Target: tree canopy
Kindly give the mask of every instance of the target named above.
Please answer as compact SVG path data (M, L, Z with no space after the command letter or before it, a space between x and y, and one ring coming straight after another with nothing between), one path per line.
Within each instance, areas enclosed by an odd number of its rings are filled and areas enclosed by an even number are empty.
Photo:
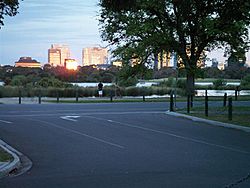
M19 1L17 0L0 0L0 29L4 24L4 22L3 21L5 16L15 16L18 12L19 5Z
M122 58L129 58L134 57L139 58L142 62L147 59L150 55L158 53L162 51L176 52L181 59L187 72L187 88L189 93L194 91L194 80L197 67L197 62L200 58L203 52L212 50L217 47L225 47L226 53L238 56L243 55L249 46L249 41L250 7L250 2L243 0L130 0L126 1L122 0L100 0L100 27L102 39L116 46L114 54Z

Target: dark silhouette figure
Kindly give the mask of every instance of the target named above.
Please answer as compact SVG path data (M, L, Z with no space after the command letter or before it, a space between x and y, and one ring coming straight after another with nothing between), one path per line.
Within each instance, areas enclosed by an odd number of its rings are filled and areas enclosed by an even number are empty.
M102 97L103 93L103 86L102 82L99 82L98 87L98 91L99 97Z

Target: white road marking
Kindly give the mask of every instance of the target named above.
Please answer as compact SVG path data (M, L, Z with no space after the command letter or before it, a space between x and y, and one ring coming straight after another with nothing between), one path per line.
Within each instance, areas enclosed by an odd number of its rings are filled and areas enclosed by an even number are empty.
M77 120L75 119L81 117L79 116L61 116L60 118L62 119L71 121L76 122Z
M97 115L126 115L133 114L131 115L140 114L165 114L165 111L145 111L139 112L134 111L130 111L128 112L93 112L79 113L75 114L80 116ZM66 114L68 113L42 113L40 114L22 114L24 115L16 114L12 114L0 115L0 117L31 117L52 116L72 116L72 113L70 113L71 115Z
M124 149L125 147L121 145L117 144L101 139L87 134L77 131L67 128L56 125L56 124L44 121L32 119L34 121L40 122L48 125L51 126L67 131L75 134L89 138L102 143L110 145L114 147L116 147L120 149Z
M12 124L12 122L3 120L0 120L0 122L7 123L8 124Z
M97 118L93 116L83 116L86 117L92 118L98 120L107 121L114 124L119 124L119 125L133 128L140 129L146 131L152 132L160 134L162 134L177 138L184 140L185 140L201 144L206 145L207 145L223 149L228 150L245 154L250 154L250 152L237 149L230 147L225 146L212 143L204 141L198 139L194 139L192 138L179 135L163 131L161 131L149 128L139 126L130 124L128 123L124 123L117 121L107 119L103 118Z

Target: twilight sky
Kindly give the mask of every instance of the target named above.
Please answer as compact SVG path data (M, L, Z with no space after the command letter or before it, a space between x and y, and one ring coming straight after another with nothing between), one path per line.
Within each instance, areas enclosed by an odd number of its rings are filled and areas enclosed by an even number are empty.
M20 4L19 14L12 18L6 17L4 21L5 24L0 31L0 64L13 64L22 56L29 56L43 63L48 62L47 54L51 44L57 43L69 45L71 52L71 56L81 62L81 52L82 48L99 44L104 45L101 41L100 35L98 29L98 22L96 16L98 13L98 5L97 7L98 0L70 0L72 1L64 0L23 0Z
M97 21L98 8L97 4L99 0L70 0L72 1L65 0L25 0L20 2L19 14L12 18L6 17L4 21L5 24L0 31L0 64L8 64L12 65L22 56L29 56L43 63L43 64L48 62L48 50L51 44L65 44L69 45L71 52L71 58L75 58L81 65L81 52L83 47L95 46L99 45L104 46L106 45L101 41L100 34L98 30L98 19ZM214 52L209 57L216 57L220 62L225 60L221 54L222 53ZM248 59L250 62L250 53L248 53Z

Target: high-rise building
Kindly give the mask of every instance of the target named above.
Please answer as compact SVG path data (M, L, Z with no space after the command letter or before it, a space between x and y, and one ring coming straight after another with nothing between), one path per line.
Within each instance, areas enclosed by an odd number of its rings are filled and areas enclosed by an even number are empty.
M106 64L107 64L108 55L108 51L107 48L96 47L93 47L89 48L83 48L82 53L82 62L83 66L95 65Z
M70 58L70 51L68 46L66 45L52 44L50 49L48 51L48 61L50 65L55 66L65 66L65 60Z
M15 63L15 67L22 67L37 68L41 68L41 63L35 60L30 57L20 57L20 59L16 62Z

